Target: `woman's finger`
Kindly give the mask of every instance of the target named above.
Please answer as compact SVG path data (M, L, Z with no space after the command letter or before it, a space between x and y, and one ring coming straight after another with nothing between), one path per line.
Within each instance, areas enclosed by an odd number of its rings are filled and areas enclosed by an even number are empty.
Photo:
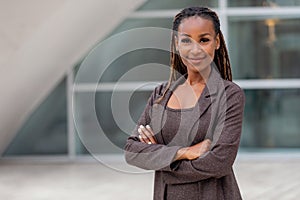
M151 144L155 144L156 142L154 138L148 129L146 128L142 125L140 125L140 128L145 138L143 139L147 142L145 143Z
M139 135L138 135L140 142L147 143L145 139L147 138L144 136L143 130L142 132L141 128L138 128Z
M139 128L138 130L140 134L139 135L140 140L144 143L148 144L152 144L151 140L147 137L147 135L145 131L145 128Z
M146 129L148 130L151 135L151 140L152 138L151 142L156 144L157 143L155 137L154 138L154 133L152 129L149 125L146 125Z
M155 144L156 142L151 132L146 128L142 125L140 127L143 132L147 138L146 140L148 144Z
M140 125L141 135L143 138L145 142L145 143L150 144L152 144L151 137L151 135L146 129L143 125Z
M152 137L154 137L154 133L150 126L148 125L146 125L146 129L151 133Z

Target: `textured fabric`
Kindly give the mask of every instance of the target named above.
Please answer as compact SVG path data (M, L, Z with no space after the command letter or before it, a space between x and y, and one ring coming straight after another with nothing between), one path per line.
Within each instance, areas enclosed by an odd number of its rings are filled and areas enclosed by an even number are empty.
M174 138L175 137L179 135L181 140L180 141L176 141L177 145L186 146L190 146L190 144L195 140L193 139L191 134L186 132L187 127L185 126L189 126L189 117L192 113L194 108L181 110L179 109L172 109L167 107L165 112L166 120L164 125L162 126L161 135L163 139L164 144L169 145L169 143L173 142L173 146L175 141ZM205 135L203 133L202 141Z
M159 103L155 102L163 93L166 83L156 87L148 101L145 109L139 120L138 124L133 133L128 139L125 148L125 155L126 161L130 164L144 169L155 170L154 189L154 200L170 199L174 200L178 199L231 200L237 200L241 199L240 192L232 168L238 149L241 133L243 112L245 99L243 91L233 82L223 80L213 67L210 76L206 85L196 105L193 109L176 113L166 106L171 95L178 85L185 81L186 76L183 76L173 83L167 92L165 98ZM178 149L198 143L202 141L207 138L212 139L212 146L209 152L195 160L189 161L190 160L173 161ZM154 130L156 139L158 144L146 144L139 142L137 128L140 124L145 125L149 124Z

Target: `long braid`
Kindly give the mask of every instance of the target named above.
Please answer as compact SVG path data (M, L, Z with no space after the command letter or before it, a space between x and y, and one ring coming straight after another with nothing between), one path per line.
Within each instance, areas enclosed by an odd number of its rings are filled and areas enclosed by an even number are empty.
M226 47L224 38L222 33L220 30L219 34L220 42L220 47L216 52L216 54L214 58L214 62L216 65L223 79L227 80L232 81L232 78L231 67L228 52Z
M230 63L228 53L223 35L220 29L220 22L218 16L215 12L208 8L204 7L190 7L184 9L175 16L173 22L172 34L171 45L170 60L171 70L169 79L165 90L162 96L157 101L157 103L161 101L164 97L172 82L178 79L178 75L183 75L187 73L187 68L183 62L179 54L176 49L175 42L175 38L177 34L180 23L181 25L182 20L194 16L198 16L205 19L211 20L213 23L216 35L219 35L220 45L219 49L215 51L214 61L220 73L222 78L226 80L232 81L232 76Z

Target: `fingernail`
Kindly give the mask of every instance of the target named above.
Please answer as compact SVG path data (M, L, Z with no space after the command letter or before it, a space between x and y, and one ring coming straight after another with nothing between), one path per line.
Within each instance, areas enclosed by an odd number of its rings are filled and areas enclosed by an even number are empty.
M140 128L144 128L144 126L142 125L140 125Z
M148 125L146 125L146 128L150 129L150 126Z
M140 135L137 136L141 139L142 139L142 136Z
M138 127L138 132L141 133L141 129L139 128Z
M148 142L148 144L153 144L150 142Z

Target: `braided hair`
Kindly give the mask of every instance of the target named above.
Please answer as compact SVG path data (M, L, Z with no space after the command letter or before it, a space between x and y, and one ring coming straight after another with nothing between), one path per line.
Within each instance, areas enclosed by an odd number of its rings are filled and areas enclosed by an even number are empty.
M220 73L221 77L226 80L232 81L232 76L230 63L228 53L225 42L224 37L220 29L220 22L218 16L215 12L208 8L204 7L189 7L184 9L175 16L173 22L171 44L170 60L171 70L170 75L167 86L161 98L159 98L157 102L160 102L164 97L172 82L178 79L178 74L183 75L187 73L187 68L183 62L180 56L176 51L175 38L177 36L178 28L182 21L184 19L195 16L198 16L205 19L213 21L214 28L216 35L219 35L220 43L220 47L215 51L215 55L213 60Z

